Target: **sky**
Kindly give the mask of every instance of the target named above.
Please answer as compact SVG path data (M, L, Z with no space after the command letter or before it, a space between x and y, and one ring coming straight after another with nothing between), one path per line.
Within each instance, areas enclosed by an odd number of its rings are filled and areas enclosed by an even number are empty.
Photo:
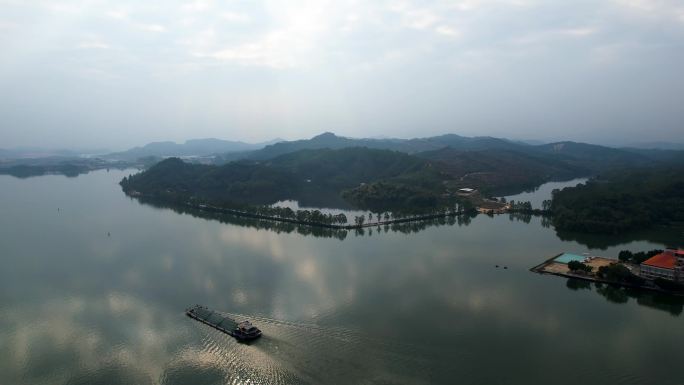
M622 143L684 140L684 3L680 0L461 0L450 1L320 0L256 1L0 0L0 148L23 146L120 149L155 141L211 137L256 142L277 138L292 139L307 138L326 131L353 137L421 137L450 133L548 141L573 140L597 143Z

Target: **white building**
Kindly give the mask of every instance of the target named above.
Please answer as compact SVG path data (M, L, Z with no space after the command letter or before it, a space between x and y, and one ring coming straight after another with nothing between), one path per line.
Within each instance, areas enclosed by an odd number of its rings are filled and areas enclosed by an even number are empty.
M668 249L661 253L656 255L641 263L641 275L643 278L650 279L662 278L676 282L684 283L684 250Z

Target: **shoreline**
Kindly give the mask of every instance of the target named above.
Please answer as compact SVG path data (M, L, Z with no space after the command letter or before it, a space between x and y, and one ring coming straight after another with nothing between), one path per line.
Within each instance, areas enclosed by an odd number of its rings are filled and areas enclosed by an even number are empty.
M395 224L426 221L436 219L452 217L457 217L469 214L481 214L476 211L467 211L463 210L446 212L437 214L425 214L405 218L391 219L373 222L365 222L362 224L333 224L318 222L301 221L296 219L286 218L275 216L271 216L245 211L206 204L196 204L188 202L179 203L177 202L173 203L167 202L168 205L188 208L202 211L225 214L242 217L288 223L304 226L324 228L339 230L355 230ZM132 198L138 198L165 201L162 199L154 198L137 193L136 194L125 192L126 195Z
M554 260L565 253L560 253L529 269L529 271L542 275L552 275L567 278L577 279L597 283L605 284L622 287L634 289L644 290L681 297L684 297L684 292L668 291L653 285L638 285L622 282L607 280L594 275L582 274L577 274L568 272L550 271L544 269L549 265L555 263ZM621 263L617 260L608 258L600 257L601 259L614 261L616 263Z

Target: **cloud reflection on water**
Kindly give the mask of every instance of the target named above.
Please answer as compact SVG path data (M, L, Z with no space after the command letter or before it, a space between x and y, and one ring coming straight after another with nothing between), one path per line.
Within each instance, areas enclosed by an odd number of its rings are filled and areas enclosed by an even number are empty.
M193 217L137 204L118 195L78 196L89 209L49 215L43 210L66 197L44 193L45 203L36 207L6 208L10 215L0 217L3 264L11 268L0 270L0 383L166 383L251 381L266 383L356 383L360 382L401 383L447 382L457 377L467 382L502 382L501 373L521 379L532 361L537 369L551 367L559 353L576 358L584 370L574 380L609 383L626 375L638 379L653 368L671 367L670 357L678 357L670 341L684 340L684 331L676 326L682 319L645 305L644 296L620 305L586 290L570 291L561 279L535 275L526 270L545 256L566 249L581 252L585 250L578 242L564 242L534 219L527 226L504 217L478 217L468 226L442 226L411 234L388 232L379 237L347 237L345 241L264 230ZM264 332L264 339L245 346L184 316L181 310L197 302L252 318ZM22 195L26 181L13 181L0 193ZM480 363L484 360L498 372L482 372ZM84 176L97 186L103 173ZM658 246L639 242L628 246L647 249ZM603 348L599 358L592 348L598 340ZM30 228L34 237L30 242L20 235ZM513 356L509 352L520 346L528 347ZM508 270L494 268L496 264L509 266ZM104 229L112 232L112 237L102 236Z

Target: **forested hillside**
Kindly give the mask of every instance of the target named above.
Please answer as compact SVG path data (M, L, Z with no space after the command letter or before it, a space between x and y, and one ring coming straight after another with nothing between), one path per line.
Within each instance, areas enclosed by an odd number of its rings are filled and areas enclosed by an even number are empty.
M684 223L684 168L679 167L609 172L588 182L588 183L554 193L551 209L553 213L553 222L557 229L582 232L607 233L619 233L624 231L644 229L658 225L668 225L674 223Z
M568 164L549 155L534 153L530 154L512 150L499 149L501 150L490 149L475 151L461 151L449 147L435 151L421 153L416 155L422 158L431 160L439 163L442 170L449 175L456 185L460 187L471 187L490 192L513 191L533 187L551 180L565 180L580 176L590 175L590 171L586 168Z
M167 159L141 173L125 179L120 184L128 194L139 194L171 201L203 200L221 204L268 204L285 199L293 199L312 194L333 194L340 197L343 191L379 181L384 181L409 188L422 178L433 179L430 195L435 198L441 195L444 189L437 180L438 172L429 162L403 153L384 150L373 150L365 148L349 148L340 150L305 150L281 156L266 162L246 161L233 162L220 166L188 164L176 158Z

